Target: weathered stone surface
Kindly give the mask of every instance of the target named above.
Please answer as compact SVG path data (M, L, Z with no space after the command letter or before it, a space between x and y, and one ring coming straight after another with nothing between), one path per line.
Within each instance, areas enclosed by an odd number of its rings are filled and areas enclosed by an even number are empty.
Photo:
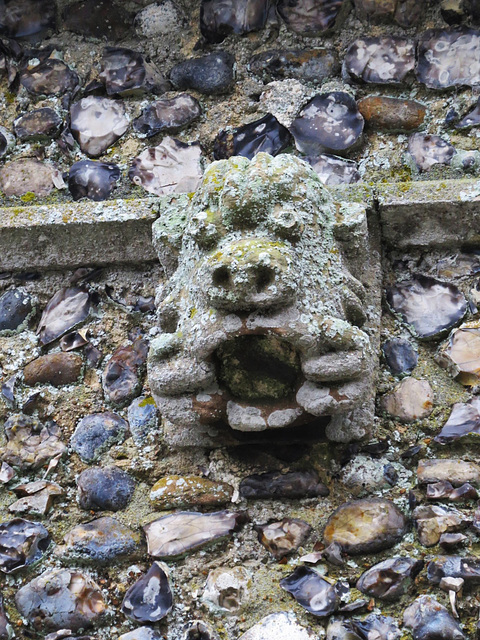
M56 168L49 164L33 159L27 158L12 161L4 164L0 170L0 187L6 196L22 196L29 193L33 193L36 196L40 197L49 195L57 186L63 186L63 181L59 172Z
M62 456L65 451L66 447L59 437L59 429L55 422L42 423L36 418L20 414L15 414L10 416L4 424L4 430L7 442L2 454L2 460L13 466L23 470L40 468L54 458Z
M329 186L356 183L362 179L358 170L358 166L356 162L342 158L325 154L321 154L317 156L308 156L304 159L309 163L316 172L322 184Z
M370 96L363 99L358 102L358 109L368 125L376 129L390 131L409 131L418 129L423 124L426 113L426 107L422 104L412 100L408 100L378 96Z
M70 127L72 134L79 144L83 152L92 157L97 157L101 155L125 133L129 125L124 104L121 102L95 96L88 96L70 106Z
M468 482L478 486L480 482L480 466L472 462L466 461L459 459L426 459L419 462L417 470L418 483L431 483L445 481L449 481L453 486L458 486Z
M314 634L298 623L293 613L280 612L268 615L242 635L238 640L277 640L282 637L289 638L289 640L313 640Z
M56 553L63 561L77 563L86 563L94 565L117 562L123 559L132 559L140 555L142 548L140 534L111 517L105 516L74 527L64 536L63 545L57 547Z
M180 8L171 0L164 0L163 2L150 4L135 14L135 25L137 33L148 38L167 36L185 27L186 20Z
M414 579L423 567L423 561L415 558L403 557L394 557L381 562L375 565L363 573L357 583L356 588L363 593L371 597L379 598L385 600L397 600L401 595L405 594L412 584Z
M423 15L427 5L426 0L354 0L356 9L359 15L365 19L377 21L389 21L393 20L403 27L408 27L417 23Z
M141 396L134 399L128 408L128 421L133 440L137 446L141 446L145 441L150 433L158 429L158 412L154 401L151 396Z
M66 28L73 32L98 38L108 38L109 40L116 41L126 36L131 25L131 17L125 9L122 3L114 3L110 0L81 0L69 4L65 7L63 16Z
M135 480L127 473L118 467L113 465L105 467L91 467L83 471L79 476L77 480L78 492L78 501L81 508L86 510L101 511L116 511L124 509L129 503L135 488Z
M365 37L355 40L347 50L343 64L345 73L355 80L368 83L383 84L402 84L414 69L415 59L415 46L412 40L396 36L381 36L379 37Z
M242 566L237 566L232 568L226 567L221 567L211 570L208 575L202 599L205 602L215 610L219 609L225 612L236 614L248 600L249 590L252 585L252 578L250 573Z
M301 161L290 156L272 157L259 153L252 162L237 158L213 164L206 173L202 185L185 211L182 204L181 213L187 217L177 271L161 294L159 319L163 332L152 340L148 366L148 377L157 406L164 417L179 427L204 429L204 425L223 419L236 431L262 431L266 429L292 426L311 421L311 416L335 415L328 435L335 438L343 417L361 404L368 393L370 362L369 338L358 326L364 324L363 287L344 267L333 236L333 213L332 204L315 172ZM167 239L168 218L160 216L153 233L161 262ZM326 272L321 269L327 269L345 284L334 287L326 296ZM196 310L195 314L184 314L179 304L188 282L189 307ZM367 412L348 424L358 432L367 428ZM296 283L308 280L311 284L307 295ZM201 318L211 317L210 308L216 308L214 320L207 325ZM312 210L295 205L299 202L315 203ZM319 251L317 224L322 228L322 247ZM210 359L214 353L220 366L215 367ZM246 314L247 330L238 314ZM169 209L169 215L177 214L176 207ZM252 237L252 227L260 235ZM317 309L322 309L320 325Z
M64 496L65 493L61 486L56 483L52 483L44 480L42 480L16 486L13 490L21 498L9 506L9 511L18 514L28 514L44 516L51 508L56 497Z
M434 640L437 638L442 638L442 640L463 640L465 637L458 624L444 606L431 596L427 595L420 596L404 611L403 620L405 626L412 630L414 640Z
M174 66L170 72L170 79L173 85L179 90L192 89L205 94L221 94L229 91L232 87L234 80L234 64L235 60L232 54L222 51L203 56L199 58L191 58Z
M72 384L78 381L83 367L83 360L79 355L71 353L54 353L41 356L28 364L24 370L24 381L26 385L33 386L38 383L43 384L50 384L57 387L63 385Z
M426 172L432 169L436 165L450 165L455 154L455 148L447 141L440 136L428 134L416 133L409 138L408 149L408 153L417 169L422 172Z
M207 478L195 476L178 476L172 475L160 479L153 486L150 494L150 498L159 509L164 510L198 505L199 506L214 506L224 504L230 502L233 492L233 488L226 483L211 480Z
M385 395L382 399L383 408L392 416L405 423L423 419L429 416L433 409L434 397L434 393L428 381L426 380L418 380L414 378L406 378L390 393Z
M106 450L114 444L119 443L124 441L128 427L128 423L116 414L109 412L91 414L81 419L71 439L71 445L74 451L86 462L93 462Z
M179 512L159 518L143 527L147 540L149 554L157 558L165 558L179 556L203 546L208 543L224 537L234 532L244 521L243 514L239 512L220 511L206 514L194 512Z
M392 502L382 499L364 499L343 504L330 516L325 527L323 537L327 545L337 541L342 547L348 554L368 553L391 547L401 540L406 530L406 520L404 515Z
M56 18L55 5L49 0L18 0L4 3L0 17L0 33L4 36L12 38L33 37L31 36L42 37L49 30L55 28L56 22Z
M49 569L19 589L15 597L16 605L19 611L36 630L51 631L68 628L75 632L81 628L87 628L96 622L104 612L106 607L100 588L88 575L65 569Z
M143 338L138 338L131 345L119 347L114 353L108 362L102 376L102 383L106 399L116 406L120 407L124 406L134 398L140 391L142 384L142 375L147 358L148 346L147 342Z
M7 291L0 296L0 333L7 332L21 331L26 325L29 319L33 316L34 310L33 302L31 296L24 290L15 288Z

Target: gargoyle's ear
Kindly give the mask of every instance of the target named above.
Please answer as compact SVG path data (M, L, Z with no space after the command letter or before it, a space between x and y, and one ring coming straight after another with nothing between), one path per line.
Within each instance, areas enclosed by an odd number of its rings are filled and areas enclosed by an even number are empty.
M171 277L176 270L178 265L178 257L181 246L183 234L187 223L187 210L190 204L190 197L186 194L181 194L160 199L158 208L159 216L152 226L152 241L160 262L164 270L167 277Z

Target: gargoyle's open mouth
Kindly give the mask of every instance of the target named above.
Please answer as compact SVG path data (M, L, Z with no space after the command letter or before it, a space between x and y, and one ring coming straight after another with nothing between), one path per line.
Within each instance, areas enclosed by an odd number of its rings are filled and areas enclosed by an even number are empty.
M251 402L255 404L293 398L301 371L300 358L295 348L288 342L272 335L244 335L230 340L222 344L215 352L214 357L217 368L217 380L226 389L233 399L242 402Z

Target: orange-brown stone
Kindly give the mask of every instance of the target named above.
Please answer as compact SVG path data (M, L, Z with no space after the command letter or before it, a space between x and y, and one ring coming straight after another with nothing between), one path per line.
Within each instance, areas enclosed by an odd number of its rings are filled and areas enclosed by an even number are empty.
M32 386L38 383L49 384L56 386L60 386L75 383L78 379L81 373L83 362L81 357L76 354L63 352L44 355L29 363L24 370L24 381L26 385Z
M391 131L410 131L418 129L424 121L426 113L426 107L417 101L377 96L370 96L363 99L358 102L358 108L368 125L373 128Z

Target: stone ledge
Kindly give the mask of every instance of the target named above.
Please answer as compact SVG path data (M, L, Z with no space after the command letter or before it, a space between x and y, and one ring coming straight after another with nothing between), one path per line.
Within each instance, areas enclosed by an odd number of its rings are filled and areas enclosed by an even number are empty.
M155 261L157 257L152 245L151 225L157 217L162 198L129 199L98 202L85 201L60 205L9 207L0 209L0 267L1 271L32 269L73 268L83 265L101 265ZM356 184L328 188L336 201L364 204L369 210L378 207L382 229L382 238L388 245L398 248L415 248L464 244L480 244L480 179L431 181L378 185Z

